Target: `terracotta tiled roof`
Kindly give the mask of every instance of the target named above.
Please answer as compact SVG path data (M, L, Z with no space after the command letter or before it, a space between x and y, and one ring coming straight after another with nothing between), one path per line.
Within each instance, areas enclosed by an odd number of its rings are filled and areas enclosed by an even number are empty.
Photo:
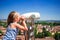
M51 30L51 32L55 32L53 33L58 32L60 31L60 26L56 26L52 28L54 29Z
M4 33L2 34L5 34L6 30L7 29L2 26L0 26L0 30Z
M46 37L48 38L37 38L34 40L55 40L55 39L51 37Z
M2 26L0 26L0 30L4 30L7 29Z

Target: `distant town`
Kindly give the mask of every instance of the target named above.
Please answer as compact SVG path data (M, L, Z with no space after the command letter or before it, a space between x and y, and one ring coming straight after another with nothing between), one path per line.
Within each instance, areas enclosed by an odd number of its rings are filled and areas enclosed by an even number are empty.
M35 40L60 40L60 20L34 20L34 32ZM6 28L7 24L6 22L8 21L5 19L0 19L0 38L1 40L4 34L5 34L6 30L7 26ZM17 36L16 40L20 40L20 38L23 40L25 40L25 35L22 36L20 31ZM27 25L28 25L28 24L27 23ZM22 37L24 38L21 38Z

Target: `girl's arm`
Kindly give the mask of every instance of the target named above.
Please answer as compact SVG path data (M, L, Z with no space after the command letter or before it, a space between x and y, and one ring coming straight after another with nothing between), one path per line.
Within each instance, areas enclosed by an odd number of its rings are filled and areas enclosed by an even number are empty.
M22 26L24 27L28 30L27 26L25 22L25 20L22 21Z
M23 26L19 24L15 24L17 28L19 28L21 30L26 30L27 32L28 29L25 24L25 26Z
M20 21L21 21L21 25L26 29L28 30L27 26L25 22L25 17L23 16L21 16Z

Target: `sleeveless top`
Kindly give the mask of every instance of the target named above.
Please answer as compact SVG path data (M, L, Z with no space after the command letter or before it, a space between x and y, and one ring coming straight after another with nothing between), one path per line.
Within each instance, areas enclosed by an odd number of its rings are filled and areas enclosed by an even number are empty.
M6 33L3 38L2 40L16 40L16 37L18 32L18 28L15 29L14 27L14 29L9 26L11 25L8 25Z

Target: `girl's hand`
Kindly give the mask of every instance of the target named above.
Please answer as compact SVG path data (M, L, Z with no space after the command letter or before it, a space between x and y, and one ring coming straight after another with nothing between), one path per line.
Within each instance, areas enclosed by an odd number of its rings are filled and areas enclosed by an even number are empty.
M20 25L24 24L25 20L25 17L23 16L21 16L19 22L22 24Z
M25 17L23 16L21 16L21 20L24 21L25 19Z

